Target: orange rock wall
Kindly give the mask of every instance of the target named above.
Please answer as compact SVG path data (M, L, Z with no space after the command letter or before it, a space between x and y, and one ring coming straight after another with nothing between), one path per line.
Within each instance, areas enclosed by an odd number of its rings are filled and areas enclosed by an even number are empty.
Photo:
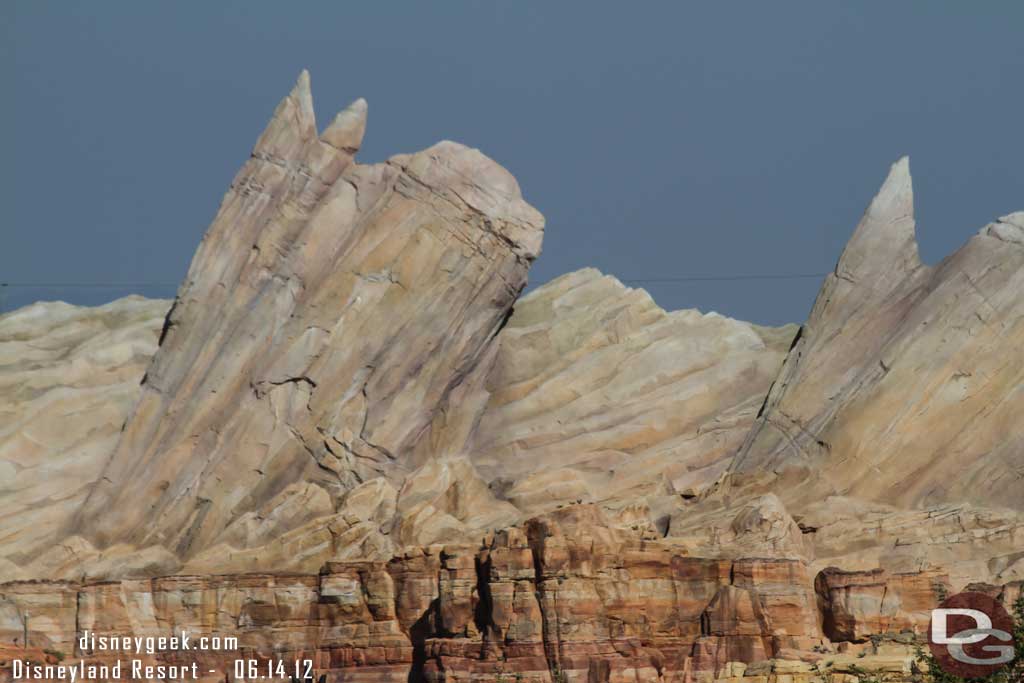
M328 563L319 575L178 576L81 585L69 582L19 582L0 585L0 638L8 658L23 642L26 615L30 648L70 660L112 661L110 654L81 652L76 641L85 630L104 635L159 636L186 630L196 638L205 634L238 637L239 650L142 655L146 661L182 664L197 661L201 670L216 669L207 681L244 680L233 677L235 659L311 659L328 681L537 682L691 681L726 673L734 662L752 663L771 659L812 661L839 642L860 642L875 636L920 632L926 627L928 611L948 588L946 576L933 572L898 575L828 569L813 576L803 561L763 558L729 560L686 556L666 541L622 537L606 527L588 524L586 506L496 533L479 546L434 546L415 548L388 562ZM1001 596L1021 589L987 587Z

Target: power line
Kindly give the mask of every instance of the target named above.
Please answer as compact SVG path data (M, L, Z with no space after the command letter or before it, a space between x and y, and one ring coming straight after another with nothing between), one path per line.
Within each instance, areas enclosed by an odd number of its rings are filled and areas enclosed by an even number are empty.
M711 275L703 276L691 276L648 278L623 278L619 280L624 283L665 283L707 281L767 280L779 280L796 279L819 278L824 277L830 273L824 272L822 273L780 274L740 274L715 276Z
M633 284L655 284L712 281L776 280L822 278L829 274L828 272L812 273L770 274L739 274L676 276L637 278L619 278L621 282ZM179 283L163 282L129 282L115 283L93 282L88 283L80 282L0 282L0 287L13 288L122 288L145 287L177 287Z
M21 288L108 288L151 287L177 287L179 283L137 283L69 283L49 282L37 283L15 282L0 282L0 287Z

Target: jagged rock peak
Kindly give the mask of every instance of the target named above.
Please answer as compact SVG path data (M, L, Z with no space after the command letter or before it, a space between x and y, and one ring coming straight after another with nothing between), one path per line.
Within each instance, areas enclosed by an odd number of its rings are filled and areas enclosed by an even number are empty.
M249 159L236 176L196 254L167 322L140 396L100 480L96 482L68 531L84 533L104 549L114 543L169 548L180 558L223 552L217 548L250 546L271 531L249 529L269 501L280 501L281 510L301 509L312 485L328 493L331 508L364 482L383 475L399 484L411 467L416 443L455 388L488 352L525 283L528 267L540 251L544 218L523 199L513 175L479 151L449 141L380 164L362 165L353 160L365 130L367 103L359 99L342 111L318 138L307 73L303 72L289 95L281 101ZM304 524L302 516L287 514L286 527Z
M365 99L359 98L337 114L331 124L326 128L321 136L321 140L338 149L346 150L353 154L360 148L365 133L368 105Z
M303 70L289 94L278 104L269 123L255 145L253 152L253 157L288 158L298 155L304 143L316 137L317 131L308 70Z
M836 266L836 276L871 286L890 284L920 266L915 230L912 180L909 165L909 157L904 156L892 165L887 177L865 212Z
M297 162L308 156L306 145L317 138L317 126L308 71L303 70L289 94L278 104L268 125L254 147L253 156L260 159L281 161L286 160ZM359 150L365 132L368 107L366 100L359 98L339 112L319 137L320 141L352 157ZM305 161L315 162L316 158Z
M981 233L935 267L921 266L914 237L912 193L908 162L898 161L861 220L835 271L825 281L810 317L773 386L758 420L730 467L741 487L765 478L796 515L802 506L828 495L856 496L908 507L966 501L1020 509L1019 478L1023 435L1019 394L1024 382L1024 361L1019 351L1024 305L1019 293L1024 285L1024 253L1010 245L1021 242L1024 213L1011 214L981 229Z

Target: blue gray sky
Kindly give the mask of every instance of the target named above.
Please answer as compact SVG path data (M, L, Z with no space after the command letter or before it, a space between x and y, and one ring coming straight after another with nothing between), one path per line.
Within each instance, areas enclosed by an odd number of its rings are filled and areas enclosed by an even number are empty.
M368 133L360 159L371 163L448 138L478 147L515 173L527 199L548 218L544 252L530 275L533 285L587 265L626 279L828 272L892 160L910 154L923 257L938 261L992 218L1024 207L1021 122L1024 118L1024 3L1014 2L593 2L54 2L15 0L2 5L4 163L0 169L0 283L177 283L226 189L274 108L303 67L310 69L318 117L323 123L356 96L370 101ZM711 310L765 324L804 320L820 283L818 278L654 283L645 286L663 307ZM94 288L7 288L5 310L43 298L95 304L132 292L171 298L175 286Z

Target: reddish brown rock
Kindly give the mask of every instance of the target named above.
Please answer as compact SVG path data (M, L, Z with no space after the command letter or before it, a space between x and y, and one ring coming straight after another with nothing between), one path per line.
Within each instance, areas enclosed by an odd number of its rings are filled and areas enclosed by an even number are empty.
M819 573L815 582L816 590L823 606L825 634L833 641L863 642L874 636L898 634L922 634L927 630L930 619L930 610L938 605L948 595L954 592L946 573L935 570L912 573L894 574L881 569L869 571L843 571L836 568L829 568ZM972 584L961 588L965 590L983 590L998 599L1006 596L1008 608L1015 597L1013 583L1005 587L988 584Z
M236 650L148 655L153 663L184 664L194 660L221 673L231 670L236 659L310 659L331 680L381 683L393 681L474 682L524 681L687 682L766 674L794 676L791 683L811 683L811 664L838 645L867 641L872 650L829 655L837 683L851 666L865 664L906 673L911 652L905 635L920 631L947 584L943 574L826 570L814 576L805 560L764 558L718 559L687 556L685 547L613 528L595 506L572 506L491 535L480 545L413 547L389 561L328 563L320 574L188 576L82 584L67 582L17 582L0 585L0 645L21 649L26 616L30 647L63 657L112 662L110 653L80 652L76 639L86 630L109 635L160 636L184 629L194 635L232 635L240 639ZM974 586L1009 602L1021 592L1020 584ZM902 643L880 651L874 643L894 638Z

